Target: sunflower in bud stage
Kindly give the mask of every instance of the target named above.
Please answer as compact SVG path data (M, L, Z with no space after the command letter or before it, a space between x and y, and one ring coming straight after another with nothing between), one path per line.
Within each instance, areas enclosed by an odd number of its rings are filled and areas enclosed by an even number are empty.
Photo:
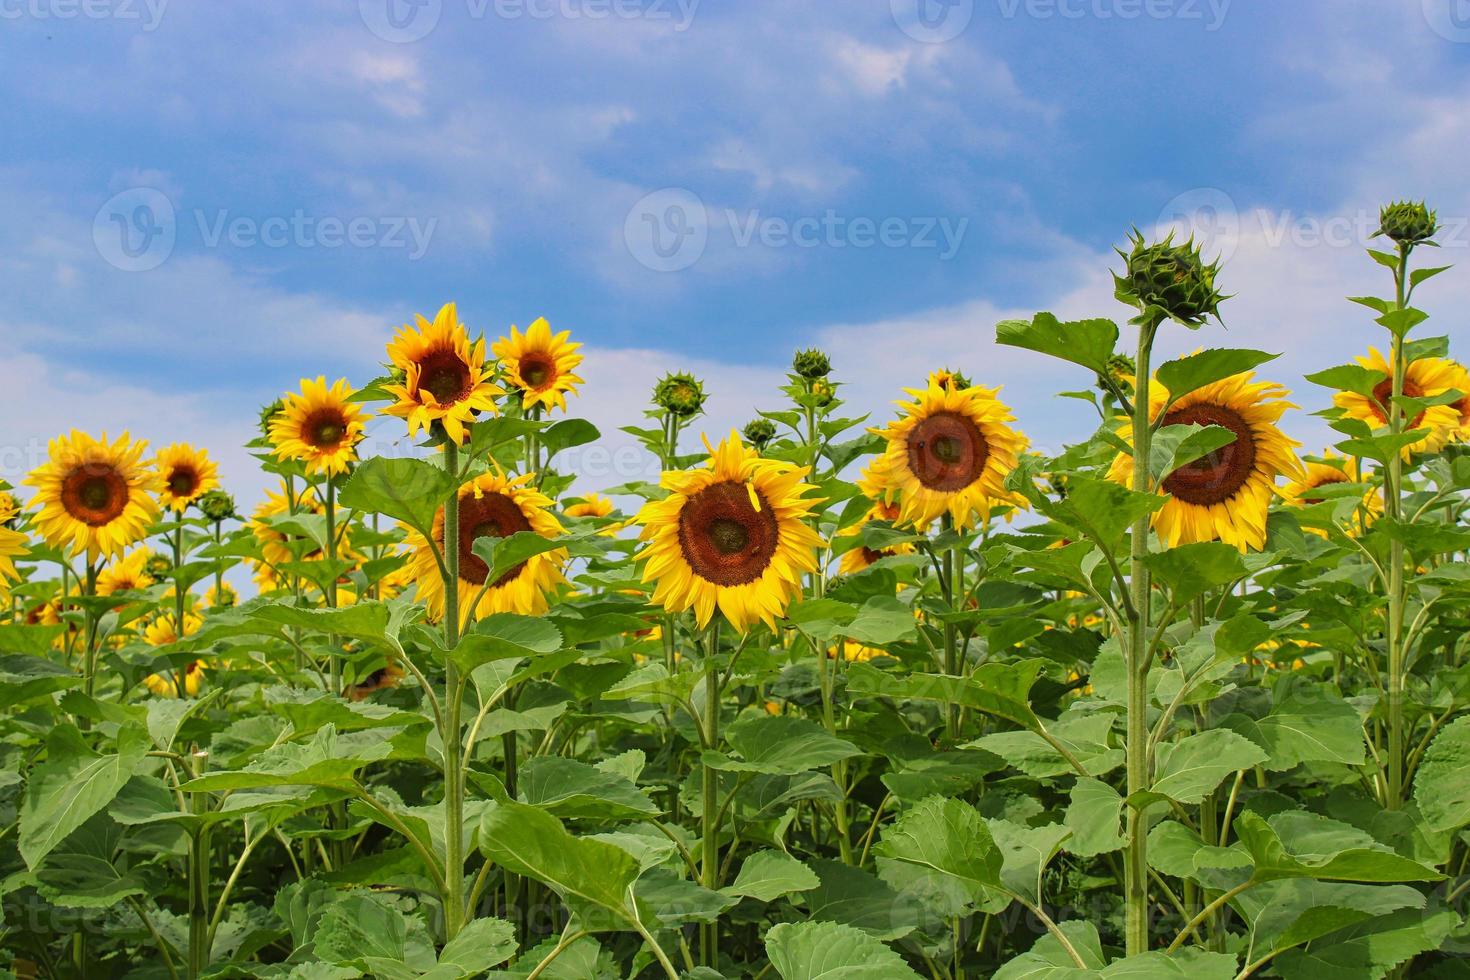
M706 466L693 470L664 472L660 484L670 496L644 505L637 517L644 546L634 559L643 564L642 582L654 584L653 601L672 614L692 609L701 628L708 624L717 610L742 634L759 621L773 628L791 600L800 594L802 577L818 570L816 552L823 542L806 522L818 502L809 496L816 488L803 482L808 470L787 463L763 459L733 432L717 447L706 446L711 456Z
M218 486L217 466L209 457L207 451L182 443L177 443L159 450L154 464L163 485L159 493L161 503L167 508L181 513L202 496Z
M1122 354L1115 354L1108 359L1106 375L1099 375L1098 386L1104 393L1110 393L1115 390L1130 398L1134 395L1137 367L1133 358Z
M1116 293L1119 300L1142 310L1159 309L1176 321L1191 328L1200 327L1210 315L1218 318L1218 305L1227 298L1216 289L1216 279L1220 263L1206 264L1192 238L1184 244L1175 245L1172 232L1163 242L1148 244L1141 234L1135 232L1130 236L1131 252L1117 251L1126 260L1126 269L1123 275L1114 274Z
M1356 358L1358 364L1381 375L1383 379L1374 387L1372 399L1356 392L1339 392L1334 395L1334 403L1346 416L1364 421L1376 430L1388 426L1387 407L1393 398L1393 368L1379 350L1372 348L1366 357ZM1454 404L1429 406L1414 417L1403 419L1404 431L1424 430L1422 437L1403 449L1405 460L1415 453L1436 453L1453 439L1464 437L1462 408ZM1466 392L1458 386L1465 382L1464 369L1448 359L1426 357L1411 361L1406 365L1403 393L1407 398L1432 399L1451 391Z
M552 501L533 487L531 474L510 478L498 473L485 473L459 489L459 567L456 571L460 616L465 620L505 612L538 616L548 609L547 595L566 581L561 571L569 557L564 548L532 556L490 581L488 564L472 550L477 539L509 537L526 530L551 539L565 534L565 528L551 513ZM416 585L417 597L425 603L432 619L442 618L445 607L444 582L434 550L419 532L408 528L404 544L410 555L408 567ZM444 553L445 515L440 506L433 523L434 542L440 554Z
M775 424L767 419L761 418L750 421L745 427L742 434L745 441L751 445L758 452L763 452L768 445L775 439L777 432Z
M1150 386L1150 419L1156 422L1167 405L1162 425L1220 426L1236 435L1234 442L1174 471L1163 480L1160 490L1170 498L1153 516L1153 527L1168 546L1219 540L1243 551L1264 549L1268 514L1278 477L1300 478L1303 474L1294 450L1299 444L1287 437L1278 425L1286 410L1295 406L1285 400L1290 393L1277 383L1256 382L1248 371L1207 385L1182 397L1169 407L1169 394L1156 377ZM1118 454L1109 472L1109 478L1125 486L1132 485L1133 455ZM1125 425L1118 431L1124 442L1132 439L1132 427Z
M941 387L932 381L927 389L905 389L914 401L898 402L903 416L883 429L869 430L887 440L886 447L870 465L863 484L868 495L885 504L898 506L902 523L922 528L947 513L958 528L966 529L986 520L997 505L1020 506L1020 501L1003 486L1026 445L1026 438L1008 425L1015 418L998 397L999 389Z
M68 436L51 440L48 461L30 474L25 482L37 490L33 500L40 508L34 520L35 528L49 544L69 550L72 555L86 554L89 561L117 555L130 545L143 539L161 512L151 494L161 488L156 471L141 461L148 444L144 441L133 442L126 433L111 443L104 434L100 441L75 430Z
M707 397L701 381L687 373L681 372L667 375L656 384L653 394L653 400L660 407L681 420L686 420L698 416L702 411Z
M799 351L793 356L793 370L797 375L810 381L824 379L830 374L832 369L829 358L824 352L814 348Z
M573 373L584 358L577 352L582 344L569 342L570 332L566 330L553 335L548 321L540 317L522 335L514 324L509 337L499 338L491 348L503 365L508 382L521 393L523 407L528 411L537 405L567 411L565 394L576 394L576 387L584 382Z
M356 446L362 437L365 419L360 405L350 400L354 390L341 378L329 388L323 376L315 380L303 379L300 393L287 393L283 409L271 421L270 438L278 458L298 460L304 463L308 473L335 476L346 472L356 459Z
M1382 208L1380 214L1380 226L1374 237L1386 236L1401 247L1410 248L1420 245L1433 245L1432 239L1438 230L1437 212L1428 209L1424 202L1401 201L1392 203Z
M269 441L272 424L277 416L281 414L284 409L284 401L278 398L260 409L258 419L259 428L262 436Z
M396 381L383 387L395 400L383 413L403 418L407 424L410 438L438 422L456 443L465 442L465 429L480 413L498 411L495 400L507 393L492 382L493 366L486 367L483 337L471 343L467 330L458 320L454 302L443 306L432 323L419 315L414 326L403 326L387 348Z
M220 489L213 489L202 495L198 501L198 507L207 519L213 522L220 523L237 517L235 500L231 495Z

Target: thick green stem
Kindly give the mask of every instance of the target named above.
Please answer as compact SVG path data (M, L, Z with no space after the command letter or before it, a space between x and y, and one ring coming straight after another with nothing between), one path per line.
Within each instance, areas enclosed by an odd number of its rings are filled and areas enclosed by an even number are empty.
M188 862L189 886L189 963L188 976L193 980L202 974L210 963L209 856L209 827L201 820L190 841ZM193 777L198 778L204 774L208 761L208 754L201 751L190 756L190 769ZM208 812L209 794L202 792L192 794L190 804L193 814L201 817Z
M1388 712L1389 718L1388 785L1385 807L1396 811L1403 803L1405 744L1404 695L1406 652L1404 644L1404 617L1406 601L1405 554L1402 539L1395 535L1390 544L1387 642L1388 652ZM1398 399L1403 395L1407 370L1404 337L1396 331L1392 346L1392 397L1386 407L1390 434L1396 436L1405 430L1405 421ZM1402 454L1395 448L1388 462L1384 491L1386 513L1395 522L1403 519L1402 491L1403 465ZM1409 248L1401 248L1398 268L1395 273L1397 309L1405 309Z
M719 772L705 764L702 769L702 834L701 883L707 890L716 891L719 887ZM711 622L707 636L707 647L705 653L705 744L711 752L718 748L720 733L720 711L721 679L717 661L719 646L719 619L718 614ZM701 957L703 965L715 968L718 961L718 923L709 923L703 927Z
M834 698L836 665L840 662L845 644L840 641L830 658L827 651L819 648L814 651L818 659L819 677L822 699L822 717L824 726L829 734L836 736L836 727ZM841 859L847 865L853 865L847 796L848 792L846 763L840 761L833 764L832 777L838 789L839 796L834 805L834 816Z
M459 500L459 447L451 438L445 445L446 467L456 487L445 503L444 546L446 572L444 586L445 603L443 623L445 649L450 652L446 665L444 723L440 732L444 761L445 851L444 897L445 941L451 940L457 936L465 920L463 812L464 806L464 770L462 756L461 714L464 682L452 655L459 642L460 618L458 586L460 505Z
M1129 798L1150 788L1147 672L1148 668L1148 635L1150 627L1150 580L1145 564L1151 519L1146 515L1134 523L1131 546L1129 630L1127 656L1127 789ZM1146 849L1146 826L1138 807L1128 808L1129 843L1125 863L1125 945L1127 956L1140 955L1149 949L1148 910L1148 869ZM1133 491L1141 493L1152 493L1150 466L1152 423L1150 416L1151 349L1157 327L1155 323L1140 324L1136 368L1133 426Z
M962 602L962 589L955 584L962 581L962 561L957 561L954 550L947 549L943 552L941 573L944 577L944 589L948 594L951 612L957 614L960 610ZM947 676L959 676L958 628L953 621L944 624L944 671ZM959 738L959 711L957 705L951 702L946 705L946 728L949 741L954 744ZM942 519L942 530L947 534L954 531L954 521L947 513ZM956 565L961 565L957 575Z

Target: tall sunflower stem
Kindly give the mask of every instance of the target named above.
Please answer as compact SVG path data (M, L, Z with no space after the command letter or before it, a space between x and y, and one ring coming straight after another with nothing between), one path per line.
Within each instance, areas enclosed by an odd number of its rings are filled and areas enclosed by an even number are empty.
M201 976L210 963L209 856L210 852L208 823L201 821L190 838L188 862L189 892L189 950L188 977L192 980ZM198 750L189 759L189 769L193 778L201 777L208 766L208 753ZM190 805L193 814L198 817L207 814L209 807L209 795L203 791L191 795Z
M1150 788L1147 673L1151 589L1146 564L1151 517L1145 515L1136 521L1132 530L1129 584L1131 604L1128 627L1126 717L1127 792L1130 799ZM1141 808L1128 808L1128 847L1125 859L1125 948L1128 956L1140 955L1149 949L1147 831ZM1152 423L1150 415L1151 355L1158 321L1148 320L1140 324L1136 364L1136 390L1132 423L1133 451L1132 489L1139 493L1152 493L1150 466Z
M824 726L830 735L836 736L837 731L834 700L836 666L843 655L845 644L840 638L830 657L825 649L816 649L822 702L822 718ZM853 865L853 856L849 825L847 773L845 762L840 761L833 764L832 777L838 789L838 798L834 805L834 818L842 863Z
M1390 543L1387 644L1388 650L1388 702L1389 728L1387 809L1396 810L1402 807L1404 788L1405 738L1404 700L1406 655L1404 625L1406 601L1405 548L1401 537L1395 536ZM1405 420L1398 399L1404 395L1407 373L1404 336L1395 330L1391 353L1392 397L1386 407L1391 437L1405 432ZM1400 521L1403 516L1403 457L1398 448L1394 447L1389 458L1385 480L1385 509L1391 520ZM1400 245L1399 262L1395 271L1396 309L1401 310L1407 306L1408 257L1413 246Z
M175 640L182 640L185 634L186 592L180 583L179 572L184 560L184 516L182 511L177 511L176 516L178 523L172 540L175 612ZM177 698L186 698L187 666L176 672L175 681Z
M459 502L459 446L452 438L445 442L446 469L453 477L454 487L445 503L444 532L445 567L444 586L445 604L443 625L445 648L448 652L445 671L444 725L440 733L444 756L445 858L444 930L446 942L457 937L465 921L463 813L464 809L464 772L461 716L464 682L454 658L460 637L460 619L458 586L460 509Z
M706 764L702 766L701 780L702 802L702 835L701 882L704 888L715 892L719 887L719 772ZM719 648L720 618L718 614L711 620L706 639L705 664L705 742L711 751L717 750L720 734L720 711L721 677L717 662ZM702 964L713 969L717 966L719 933L717 921L704 925L701 952Z
M941 562L941 572L944 578L944 589L948 594L952 613L959 613L962 598L955 584L962 581L963 569L956 570L956 565L962 565L962 560L957 561L955 550L951 548L944 551ZM947 676L958 676L960 672L960 661L957 626L951 621L944 624L944 671ZM956 742L959 736L959 712L956 704L949 700L946 706L946 729L950 743ZM942 517L942 527L946 534L955 530L954 520L948 513Z

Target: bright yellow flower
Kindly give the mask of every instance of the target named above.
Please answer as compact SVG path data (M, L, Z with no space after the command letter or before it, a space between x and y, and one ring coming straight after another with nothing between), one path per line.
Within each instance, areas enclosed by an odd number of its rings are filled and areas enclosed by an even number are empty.
M495 398L505 395L505 391L492 383L493 368L486 368L483 337L471 343L465 327L458 322L455 303L443 306L432 323L416 315L416 326L403 326L386 349L392 364L404 373L404 382L387 385L384 389L398 400L383 412L406 419L410 437L439 421L450 438L457 443L465 442L465 429L480 412L497 412Z
M1360 476L1348 470L1346 460L1328 449L1323 462L1304 462L1302 477L1291 482L1281 490L1281 496L1290 506L1301 507L1322 503L1325 497L1314 492L1323 487L1336 484L1362 482ZM1347 530L1349 536L1360 533L1365 523L1369 525L1384 513L1383 499L1378 489L1371 487L1364 492L1360 505L1354 513ZM1324 537L1328 533L1318 528L1303 528L1311 533Z
M565 581L561 569L569 557L564 548L534 556L507 571L486 588L490 568L473 551L473 543L480 538L508 537L527 530L548 538L560 537L566 530L549 511L553 502L530 485L531 475L509 478L496 473L485 473L459 489L460 519L457 579L460 619L483 618L501 611L536 616L548 610L547 594ZM426 604L431 618L442 618L445 605L444 583L433 551L420 533L409 528L404 542L411 556L408 566L416 585L417 597ZM443 554L445 516L442 506L436 515L432 529L435 544Z
M565 507L563 512L569 517L604 517L611 513L614 508L612 500L594 493L588 493L578 502Z
M140 591L153 584L153 577L147 573L147 565L153 553L151 549L145 545L133 549L125 556L114 560L99 572L96 583L96 594L104 596L122 592Z
M1219 540L1245 551L1264 548L1268 513L1278 476L1301 477L1302 471L1294 450L1299 444L1285 435L1278 425L1287 408L1297 407L1284 400L1290 393L1278 384L1252 381L1254 374L1247 372L1216 382L1181 397L1169 410L1164 425L1220 426L1236 434L1235 442L1175 471L1164 479L1161 490L1170 497L1153 518L1153 526L1167 546ZM1117 456L1108 477L1126 486L1132 485L1133 460L1130 454ZM1155 380L1150 389L1150 418L1156 420L1170 399L1167 390ZM1118 434L1131 444L1131 425L1124 425Z
M913 554L916 548L911 544L901 544L896 546L878 551L862 546L855 547L843 553L841 557L839 570L842 575L852 575L869 567L882 558L897 555ZM875 521L894 523L901 518L901 508L897 505L875 501L872 507L855 529L837 537L842 538L857 537L868 523Z
M178 692L177 676L173 671L162 674L150 674L144 680L145 685L151 693L161 697L174 698L180 696ZM203 661L190 661L184 671L184 684L185 694L190 697L197 696L202 686L205 672L205 665Z
M9 493L1 495L4 499L0 501L0 598L8 595L9 582L19 579L19 573L14 564L14 559L28 554L26 535L7 526L15 518L17 510L14 498Z
M217 466L203 449L197 450L187 444L177 443L158 451L155 464L162 486L159 493L160 499L165 507L181 512L205 493L218 487Z
M886 448L870 465L865 482L866 492L886 504L899 505L902 522L921 528L948 512L957 527L967 528L987 519L996 505L1022 506L1019 499L1004 489L1005 478L1016 466L1027 439L1007 424L1015 419L998 397L999 389L943 387L933 378L926 389L905 389L915 400L898 403L904 415L884 429L869 430L887 440Z
M406 672L396 660L389 659L383 667L369 674L357 683L346 688L346 696L353 701L361 701L378 691L396 687L406 677Z
M205 594L205 607L212 610L233 607L238 604L238 595L233 587L226 582L216 586L211 586Z
M161 512L150 494L160 488L156 472L141 461L147 441L132 442L126 433L110 444L105 434L100 441L74 429L70 436L53 439L49 445L49 460L30 474L25 482L37 490L33 501L40 506L34 526L49 544L68 549L72 555L86 553L89 561L113 556L144 537Z
M574 392L583 379L572 373L583 360L583 356L575 352L583 345L567 341L571 332L565 331L553 335L547 321L540 317L522 335L513 324L510 336L500 338L492 347L492 351L502 362L509 382L522 392L523 405L528 409L536 405L567 410L565 394Z
M1388 425L1385 406L1390 402L1393 382L1391 366L1380 351L1373 347L1366 357L1356 358L1361 366L1382 374L1384 380L1375 387L1372 399L1353 392L1340 392L1334 395L1334 404L1348 416L1364 421L1377 430ZM1405 430L1427 430L1421 439L1404 448L1405 459L1412 454L1439 452L1452 438L1462 437L1470 430L1463 427L1461 408L1455 405L1438 405L1429 408L1413 418L1404 420ZM1413 398L1432 398L1453 389L1466 393L1457 385L1464 370L1452 361L1430 357L1411 361L1405 369L1404 395Z
M644 564L642 582L655 584L653 601L672 614L693 608L700 627L707 625L717 608L740 633L759 620L773 628L791 600L800 594L802 576L817 571L816 550L822 547L821 539L806 523L818 501L806 496L817 488L802 482L809 471L784 462L763 459L733 432L718 448L711 448L708 464L697 470L664 472L660 484L670 496L644 505L637 517L646 546L634 558Z
M302 379L300 393L286 393L282 408L270 421L270 438L278 458L299 460L304 463L309 474L336 475L345 472L356 458L356 445L362 436L365 418L359 405L349 400L353 391L345 379L340 379L328 389L324 376L314 380Z

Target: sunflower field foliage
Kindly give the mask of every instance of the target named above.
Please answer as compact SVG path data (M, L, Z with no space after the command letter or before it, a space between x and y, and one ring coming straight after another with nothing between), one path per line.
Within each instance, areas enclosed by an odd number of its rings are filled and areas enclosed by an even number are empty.
M570 452L601 437L575 410L581 346L542 318L488 342L449 305L385 335L381 378L307 378L264 410L252 449L273 489L241 511L208 451L180 443L154 449L124 433L58 435L42 464L0 498L0 708L3 712L0 975L25 978L390 978L997 980L1465 977L1470 949L1470 374L1413 302L1433 278L1434 212L1412 202L1390 205L1365 272L1386 288L1351 301L1383 329L1379 347L1301 380L1273 374L1273 353L1216 345L1226 283L1193 242L1129 240L1114 275L1124 317L1062 322L1046 312L997 324L996 342L1067 362L1098 423L1056 456L1036 452L984 365L954 365L908 381L888 419L845 412L839 370L821 350L798 351L787 384L742 432L704 432L705 384L686 372L661 378L633 435L657 461L659 479L595 488L570 472ZM369 455L368 422L401 427L414 454ZM1305 447L1290 438L1299 412L1317 411L1333 445ZM1197 352L1156 364L1159 335L1196 334Z

